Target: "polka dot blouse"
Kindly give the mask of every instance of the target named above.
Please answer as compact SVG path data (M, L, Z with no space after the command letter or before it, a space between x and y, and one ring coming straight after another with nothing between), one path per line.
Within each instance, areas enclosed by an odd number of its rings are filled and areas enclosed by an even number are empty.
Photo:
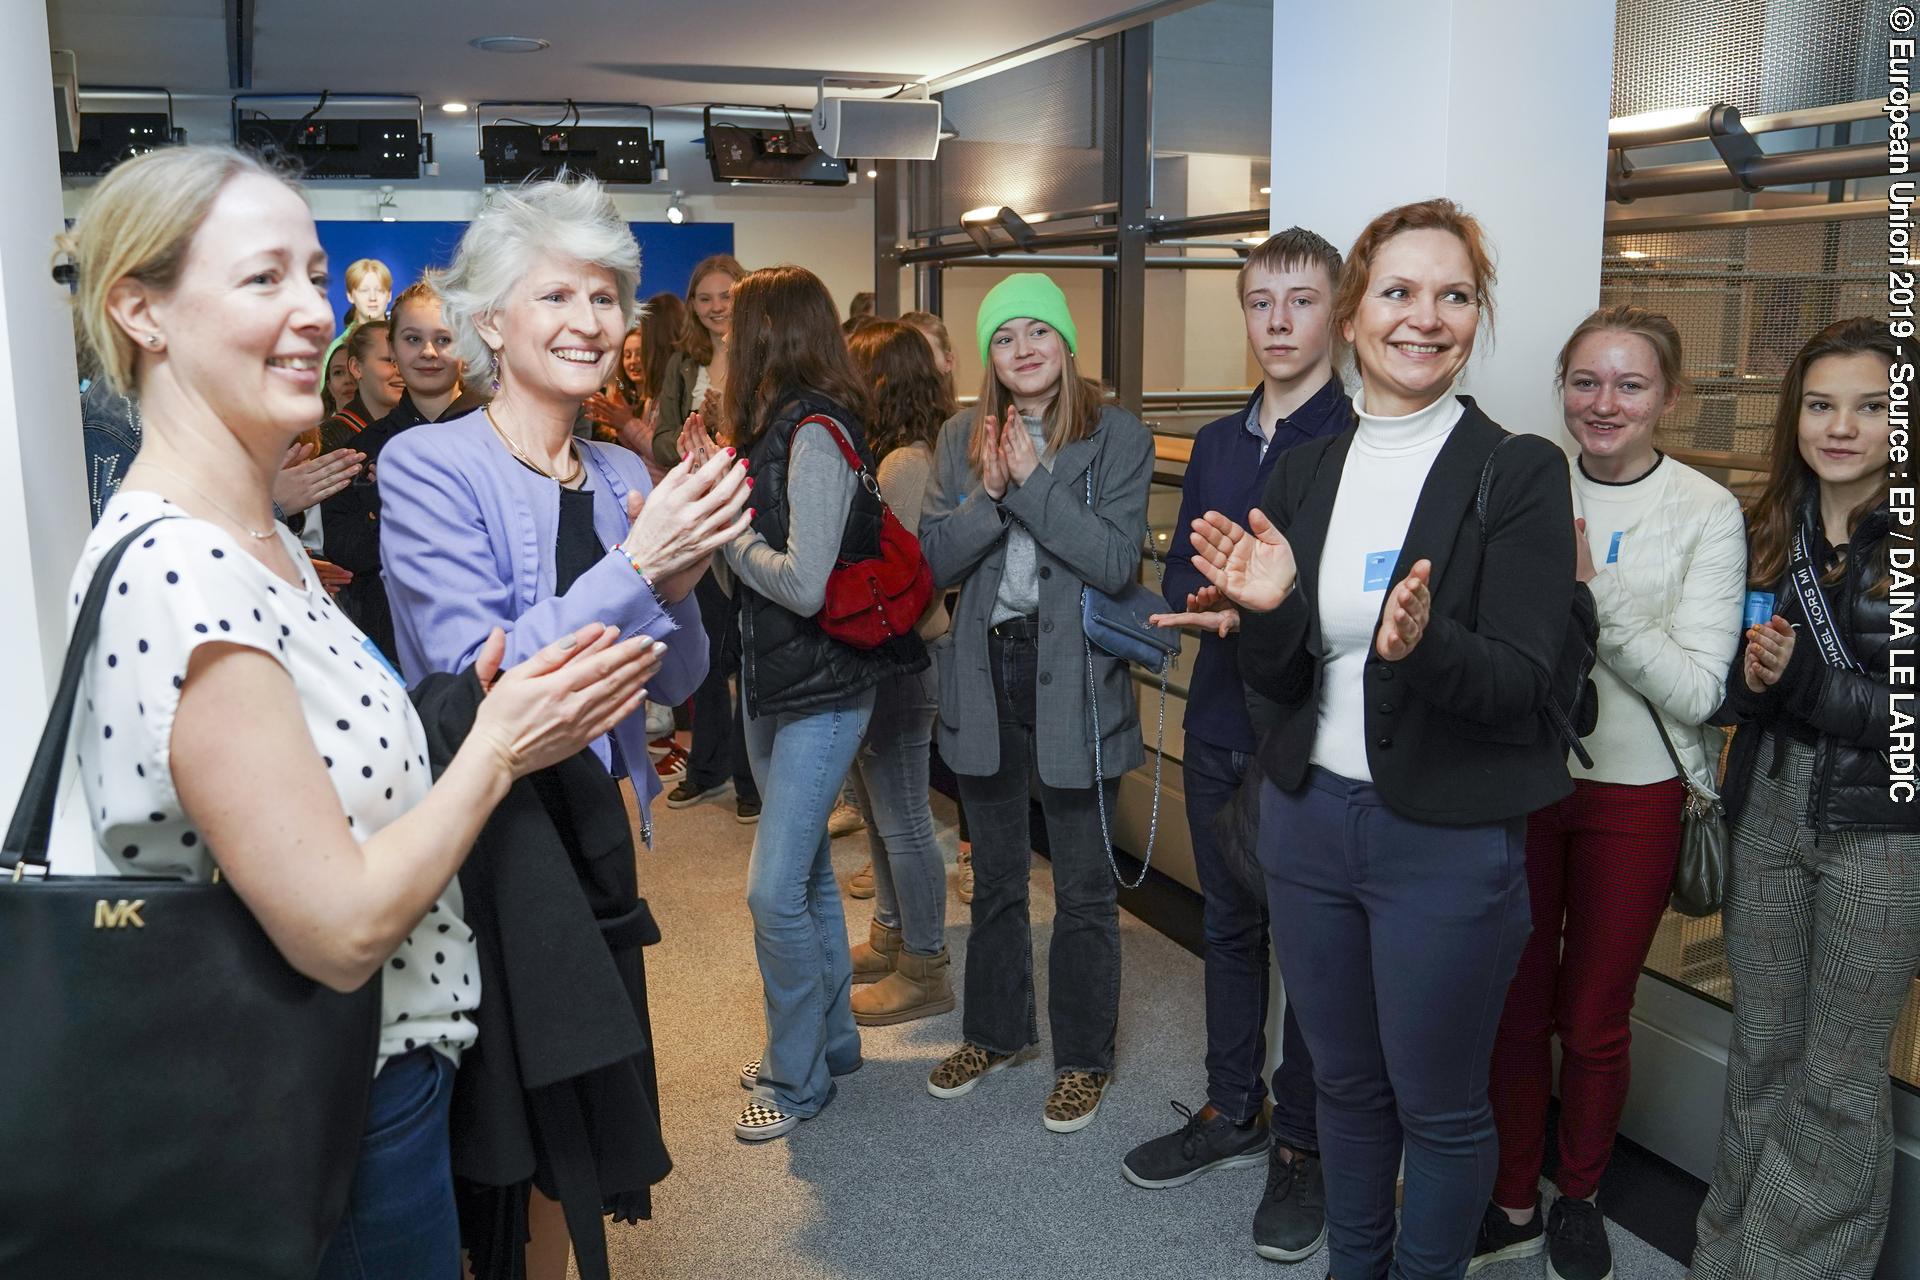
M424 731L400 679L321 587L299 543L283 525L276 532L305 580L303 590L276 577L223 531L150 492L123 489L111 499L87 542L72 582L69 623L101 558L129 529L157 516L182 517L156 523L128 548L102 611L99 636L85 671L71 740L86 794L100 874L210 879L217 858L182 812L170 768L170 736L188 663L199 644L215 642L245 646L272 656L292 677L309 732L327 768L352 833L363 842L423 799L431 784ZM471 1017L481 995L474 935L462 919L459 881L455 879L404 941L383 972L383 1020L379 1060L426 1045L455 1060L477 1032Z

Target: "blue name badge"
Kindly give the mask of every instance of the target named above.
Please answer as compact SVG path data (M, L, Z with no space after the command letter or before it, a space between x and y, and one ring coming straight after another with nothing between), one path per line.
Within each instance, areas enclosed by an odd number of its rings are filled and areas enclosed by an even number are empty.
M1611 536L1609 547L1605 563L1614 564L1618 562L1619 552L1623 536L1623 531L1614 531Z
M404 679L393 665L381 651L372 639L363 639L362 647L364 652L392 676L396 683L405 685Z
M1776 597L1773 593L1761 591L1749 591L1746 596L1744 619L1744 625L1748 627L1765 625L1775 614Z
M1387 589L1392 583L1392 574L1400 553L1400 548L1367 553L1365 557L1363 580L1363 590L1368 592Z

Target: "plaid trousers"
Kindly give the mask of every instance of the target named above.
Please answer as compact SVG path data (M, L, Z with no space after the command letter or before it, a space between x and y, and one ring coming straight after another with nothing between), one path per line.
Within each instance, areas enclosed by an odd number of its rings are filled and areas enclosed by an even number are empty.
M1920 959L1920 832L1814 832L1800 824L1812 782L1813 748L1769 737L1735 830L1723 923L1734 988L1734 1019L1721 1133L1713 1180L1697 1222L1698 1243L1689 1273L1693 1280L1871 1280L1888 1223L1894 1148L1888 1071L1892 1036ZM1777 745L1784 745L1784 768L1770 771Z

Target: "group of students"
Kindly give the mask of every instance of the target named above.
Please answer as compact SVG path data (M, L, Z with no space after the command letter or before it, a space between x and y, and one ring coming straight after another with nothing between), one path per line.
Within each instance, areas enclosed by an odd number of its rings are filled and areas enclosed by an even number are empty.
M495 808L525 779L575 840L599 811L553 769L589 757L595 779L631 777L645 841L660 787L641 701L712 700L693 725L732 725L762 802L746 889L768 1025L734 1132L760 1142L818 1115L862 1060L859 1028L951 1009L943 868L926 799L928 739L958 778L975 870L959 1045L931 1070L928 1093L957 1100L1039 1044L1029 906L1030 803L1040 803L1053 870L1048 1130L1084 1129L1113 1079L1121 968L1115 879L1103 815L1144 753L1128 665L1087 641L1083 599L1138 580L1154 454L1152 433L1079 371L1076 320L1050 278L1017 272L989 291L973 321L986 370L977 406L955 409L948 351L915 326L879 320L844 335L831 295L808 270L711 261L693 274L679 351L653 362L633 333L639 250L608 196L590 180L504 191L468 229L453 260L347 338L356 467L373 463L358 521L379 524L376 578L405 685L453 672L474 691L468 724L426 731L369 628L344 614L273 507L292 443L312 426L334 326L313 219L286 177L233 150L182 146L130 160L101 183L69 236L81 336L102 380L141 406L143 444L76 569L76 592L130 521L159 520L122 566L87 669L81 764L102 872L226 877L295 970L345 991L382 976L381 1053L353 1197L322 1276L452 1276L462 1240L448 1127L455 1068L477 1039L489 885L469 902L456 875ZM1493 311L1491 250L1470 215L1437 199L1385 212L1342 254L1296 227L1251 252L1239 294L1261 387L1195 440L1160 625L1199 628L1184 771L1206 922L1207 1104L1125 1158L1129 1182L1167 1188L1228 1164L1269 1164L1252 1234L1263 1256L1298 1261L1327 1244L1338 1280L1453 1276L1544 1248L1559 1280L1602 1280L1611 1270L1594 1195L1625 1100L1631 996L1671 879L1685 786L1715 787L1709 723L1738 723L1723 796L1736 827L1725 923L1736 997L1726 1119L1693 1273L1869 1276L1885 1230L1892 1148L1886 1072L1893 1024L1920 955L1915 821L1886 799L1888 332L1854 320L1816 334L1785 373L1768 488L1752 510L1654 447L1655 426L1686 388L1672 324L1634 307L1597 311L1569 337L1556 371L1578 465L1540 436L1509 436L1456 386ZM918 626L870 648L836 640L817 620L835 567L878 556L886 511L916 534L937 590ZM1594 766L1572 770L1545 702L1579 583L1600 614ZM867 944L849 948L828 823L850 768L874 815L876 914ZM546 1154L517 1194L536 1277L566 1264ZM1243 787L1254 787L1264 895L1235 880L1213 820ZM1560 1194L1543 1221L1538 1193L1553 1034L1563 1041ZM1271 1125L1263 1117L1268 938L1289 995ZM609 1174L597 1208L629 1212L665 1164ZM1357 394L1335 374L1336 349L1352 354Z

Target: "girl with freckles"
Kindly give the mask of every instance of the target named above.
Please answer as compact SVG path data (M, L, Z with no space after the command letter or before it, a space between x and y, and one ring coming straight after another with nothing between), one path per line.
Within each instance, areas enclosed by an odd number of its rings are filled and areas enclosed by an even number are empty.
M1550 440L1508 434L1454 387L1492 310L1493 265L1481 227L1450 201L1432 200L1391 210L1368 224L1345 259L1332 307L1333 332L1352 349L1361 382L1354 428L1288 449L1251 514L1210 512L1193 524L1196 567L1242 611L1242 679L1279 706L1277 722L1258 753L1264 775L1258 849L1267 877L1279 961L1315 1065L1331 1271L1336 1280L1457 1280L1465 1271L1498 1164L1487 1071L1502 1002L1531 925L1524 857L1525 815L1568 794L1564 743L1543 712L1575 595L1574 529L1565 457ZM1404 1213L1395 1239L1395 1184L1405 1150ZM1486 476L1485 524L1475 507Z
M1894 641L1889 485L1911 483L1890 456L1889 377L1900 350L1885 322L1861 318L1837 322L1808 339L1781 380L1768 485L1749 511L1749 621L1717 719L1738 725L1727 763L1724 804L1733 829L1722 926L1735 995L1720 1143L1689 1274L1697 1280L1756 1276L1865 1280L1874 1275L1889 1221L1894 1145L1888 1070L1894 1029L1920 962L1920 816L1888 789L1892 715L1889 651Z

